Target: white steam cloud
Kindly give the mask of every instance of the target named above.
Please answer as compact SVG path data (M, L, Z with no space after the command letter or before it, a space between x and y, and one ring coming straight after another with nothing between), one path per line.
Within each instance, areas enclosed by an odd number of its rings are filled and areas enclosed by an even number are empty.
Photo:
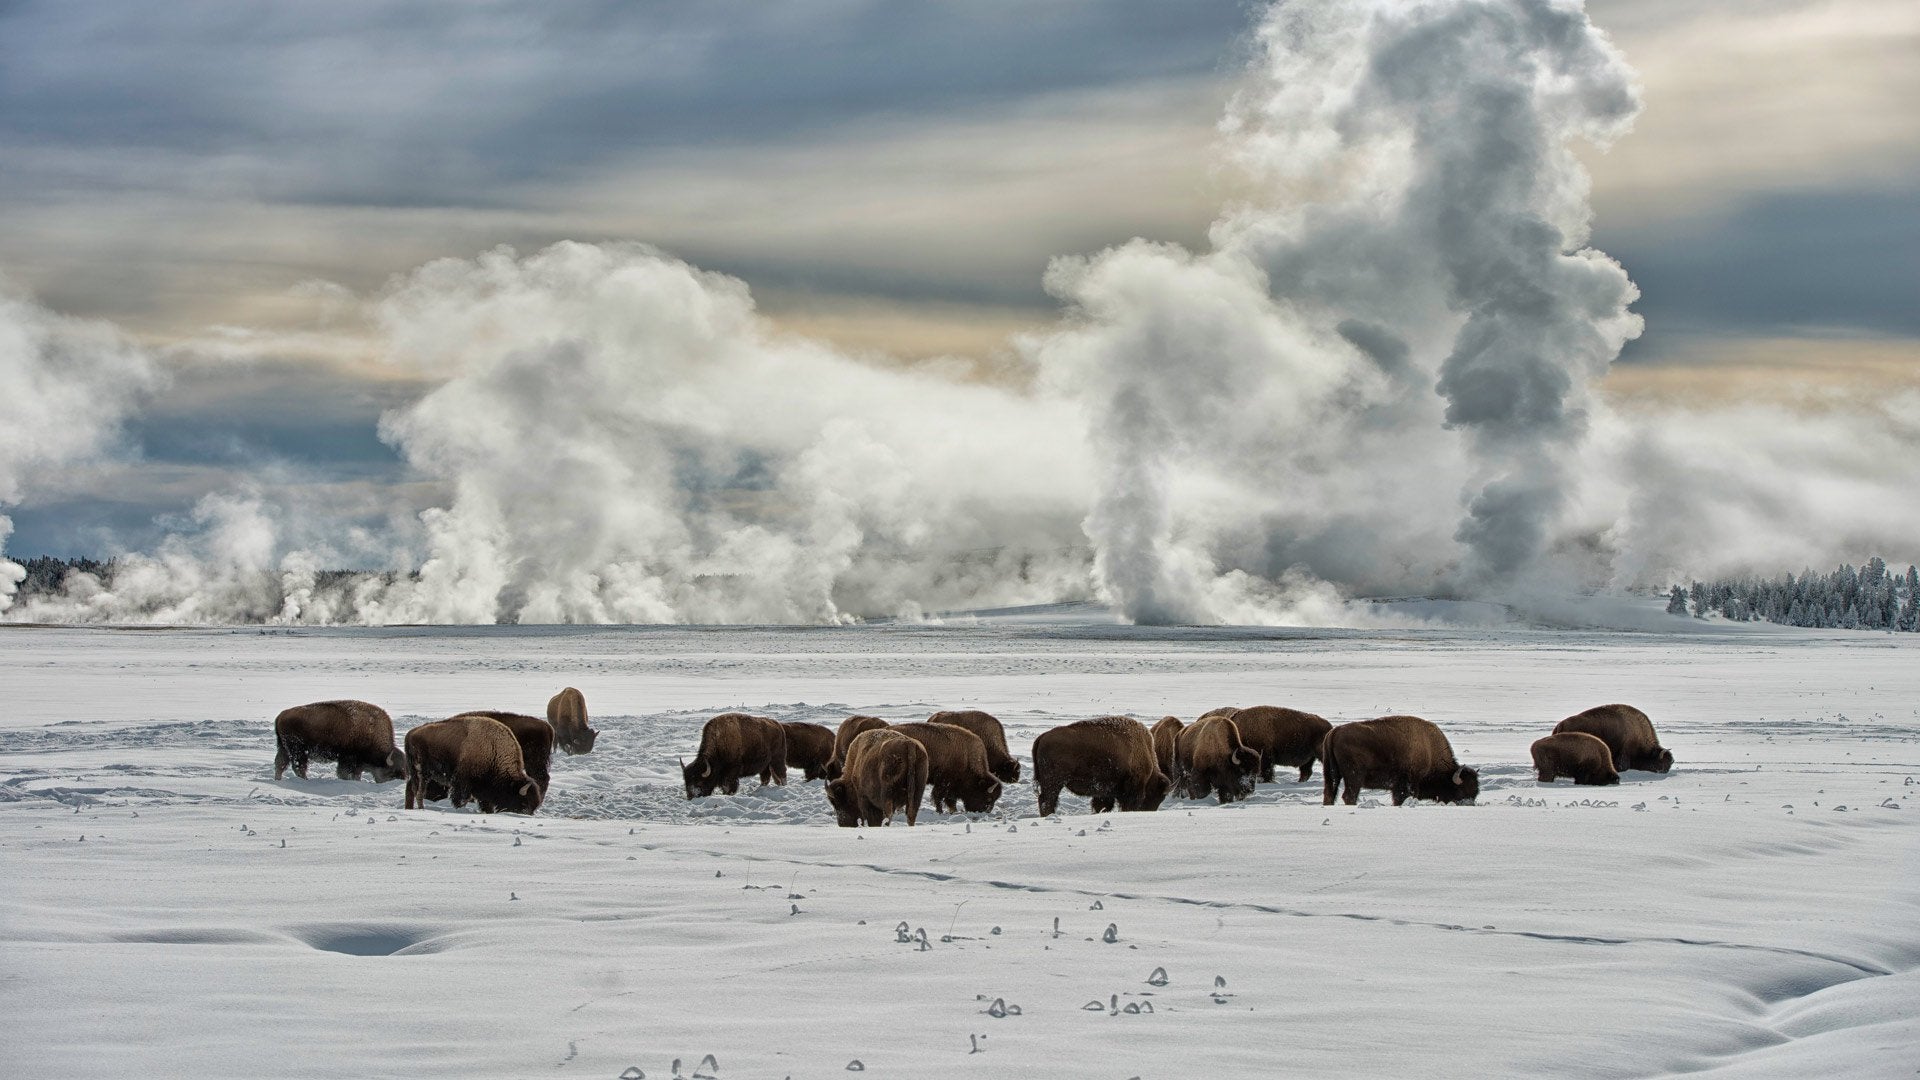
M1223 121L1224 148L1266 194L1222 213L1204 253L1138 240L1097 254L1056 260L1045 284L1067 309L1058 326L1017 342L1028 383L983 383L950 363L908 367L776 333L739 280L702 271L642 245L562 243L525 258L507 250L425 265L366 302L392 362L433 385L419 401L384 418L381 435L449 496L394 545L411 549L388 573L329 574L341 550L288 543L287 512L245 493L202 500L195 529L122 562L110 583L75 575L61 595L22 602L13 618L179 621L812 623L1097 597L1129 620L1152 623L1366 623L1353 593L1501 597L1666 583L1679 573L1789 566L1896 549L1920 532L1920 401L1885 401L1830 414L1606 408L1594 385L1640 325L1626 271L1588 246L1587 178L1571 151L1621 136L1639 107L1630 68L1575 4L1545 0L1290 0L1262 20L1255 77ZM149 362L108 335L11 301L0 313L0 365L25 426L0 425L0 502L17 499L28 469L94 451L153 378Z

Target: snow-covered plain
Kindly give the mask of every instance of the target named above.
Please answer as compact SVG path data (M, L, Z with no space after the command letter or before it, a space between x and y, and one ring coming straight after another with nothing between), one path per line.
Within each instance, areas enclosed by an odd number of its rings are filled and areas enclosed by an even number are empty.
M812 629L509 628L261 631L0 627L0 1074L24 1077L827 1077L854 1070L885 1077L1566 1076L1920 1076L1920 643L1911 636L1741 628L1702 632L1149 630L1111 626L1072 611L950 625ZM1031 785L1016 785L993 815L923 816L920 828L835 829L817 783L684 802L675 765L708 715L731 708L833 724L853 710L915 720L937 707L984 707L1004 719L1019 757L1047 726L1113 711L1150 718L1254 702L1294 705L1340 721L1410 711L1439 722L1484 783L1478 806L1321 807L1319 784L1281 780L1234 807L1170 800L1160 813L1092 816L1070 795L1057 819L1036 820ZM538 711L563 684L581 687L602 734L595 754L556 758L550 803L534 818L401 809L401 785L271 778L271 716L290 703L353 696L383 704L403 727L475 706ZM1535 784L1526 747L1567 713L1617 699L1644 707L1679 760L1671 775L1629 773L1617 789Z

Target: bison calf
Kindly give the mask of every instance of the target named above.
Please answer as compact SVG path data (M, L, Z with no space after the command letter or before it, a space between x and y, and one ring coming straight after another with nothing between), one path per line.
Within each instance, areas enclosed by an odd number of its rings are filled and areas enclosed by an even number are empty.
M1531 744L1531 754L1540 783L1551 783L1559 776L1569 776L1578 785L1605 786L1619 784L1620 776L1613 764L1611 752L1605 742L1595 736L1580 732L1567 732L1544 737Z
M889 824L894 812L904 809L908 826L915 825L929 777L929 757L922 743L888 727L864 731L850 743L841 776L827 783L825 792L841 827L855 827L862 824L873 827Z
M1356 805L1362 788L1389 789L1395 806L1402 805L1409 796L1451 803L1475 801L1478 791L1477 771L1459 765L1444 734L1433 723L1414 716L1392 716L1335 726L1324 739L1321 752L1324 774L1323 804L1332 806L1338 794L1347 805Z
M1092 813L1107 813L1117 807L1122 811L1156 811L1173 785L1156 761L1154 738L1142 723L1127 717L1111 716L1075 722L1048 730L1035 739L1033 750L1034 780L1038 795L1038 812L1042 817L1055 813L1061 788L1090 798Z
M547 707L547 721L553 729L556 744L568 755L586 754L593 749L598 733L588 725L588 716L582 692L568 686L550 700Z
M375 782L385 782L406 776L406 757L395 745L391 718L383 709L361 700L335 700L294 707L280 712L274 722L277 750L274 766L274 779L279 780L290 765L299 778L306 779L310 758L335 761L337 778L358 780L363 771L370 771Z
M770 783L784 786L786 779L786 735L781 724L770 719L739 713L726 713L712 718L704 726L699 750L693 762L682 762L683 781L687 800L711 795L717 789L729 795L738 794L740 778L757 775L763 787Z
M541 787L525 770L518 741L504 723L479 715L463 715L414 727L406 734L407 766L406 809L424 808L430 788L445 788L456 808L474 800L482 812L535 813L542 801Z
M1610 704L1589 709L1561 721L1554 729L1555 734L1574 732L1586 733L1599 738L1608 745L1615 770L1621 772L1632 770L1667 773L1675 762L1671 751L1661 747L1650 719L1640 709L1622 704Z
M1008 750L1003 726L997 718L985 712L976 710L948 711L944 710L929 716L928 722L953 725L971 731L981 739L985 748L988 767L993 776L1005 783L1017 783L1020 777L1020 765Z
M1234 721L1223 715L1209 714L1180 731L1175 745L1176 767L1180 775L1181 795L1190 798L1204 798L1211 790L1222 804L1242 799L1253 793L1253 779L1259 771L1260 755L1244 744Z

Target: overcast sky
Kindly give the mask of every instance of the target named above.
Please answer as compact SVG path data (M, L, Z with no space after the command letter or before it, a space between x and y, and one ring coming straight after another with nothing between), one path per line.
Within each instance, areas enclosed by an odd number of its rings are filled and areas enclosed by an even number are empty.
M891 3L867 0L674 4L584 3L85 4L0 0L0 273L54 311L108 320L166 351L173 382L130 426L124 463L42 476L14 517L13 554L94 552L143 543L202 494L251 484L325 512L363 519L424 501L375 424L419 387L371 361L358 329L329 319L341 289L363 294L428 260L509 244L526 251L559 239L638 239L749 282L765 311L795 330L905 358L955 354L991 364L1010 334L1054 317L1040 280L1048 259L1144 236L1198 247L1237 180L1217 165L1215 124L1241 70L1254 8L1244 0ZM1920 383L1920 24L1912 0L1595 0L1589 8L1642 74L1646 106L1633 135L1594 155L1595 245L1619 258L1642 288L1648 328L1612 379L1620 394L1767 394L1774 382Z

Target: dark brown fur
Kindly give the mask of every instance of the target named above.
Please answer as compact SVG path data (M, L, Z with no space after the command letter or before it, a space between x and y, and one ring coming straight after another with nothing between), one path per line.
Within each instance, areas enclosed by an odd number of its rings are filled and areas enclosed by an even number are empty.
M1179 736L1185 725L1175 716L1166 716L1154 724L1150 731L1155 751L1157 766L1177 789L1179 783L1176 748Z
M1610 704L1589 709L1561 721L1554 729L1554 733L1581 732L1596 736L1608 745L1616 771L1638 770L1665 773L1671 769L1673 762L1672 752L1661 747L1652 723L1645 713L1634 707L1622 704Z
M835 751L835 732L823 725L803 722L785 722L787 766L802 768L804 782L824 778Z
M850 743L842 776L826 784L826 794L841 827L856 827L861 824L876 827L889 824L895 811L904 810L908 827L915 825L929 776L929 759L925 747L918 741L889 727L864 731Z
M828 779L838 778L843 767L846 753L853 739L865 731L889 726L887 721L880 718L866 715L854 715L849 717L840 724L835 737L834 755L827 768Z
M414 727L406 736L408 775L405 808L424 808L431 785L444 787L456 809L473 800L483 813L506 812L533 814L542 802L540 786L525 770L518 743L509 727L496 720L478 715L463 715Z
M988 771L984 743L970 731L947 724L909 723L896 725L891 728L922 743L928 753L931 796L934 807L954 814L962 805L968 813L989 811L1001 795L1003 785Z
M1323 803L1331 806L1339 794L1347 805L1356 805L1362 788L1390 789L1394 806L1399 806L1410 796L1446 802L1472 802L1478 794L1477 771L1459 765L1444 734L1433 723L1417 717L1400 715L1335 726L1325 738L1321 752L1324 776Z
M1571 777L1577 785L1605 786L1619 784L1620 776L1613 764L1610 748L1598 737L1582 732L1564 732L1539 739L1531 745L1531 754L1540 783L1551 783L1559 776Z
M1173 784L1158 765L1154 737L1142 723L1127 717L1112 716L1071 723L1045 731L1033 743L1034 781L1038 794L1038 813L1048 817L1057 809L1061 788L1091 799L1091 812L1158 810Z
M1204 798L1211 790L1222 804L1245 798L1253 792L1253 779L1259 771L1259 754L1245 745L1233 720L1225 716L1210 714L1197 720L1179 733L1176 743L1176 767L1181 775L1181 795L1190 798Z
M502 723L512 732L521 749L525 771L539 783L543 798L549 789L551 754L556 741L556 733L548 722L533 716L509 712L486 710L475 710L461 715L483 716Z
M950 724L971 731L981 739L986 749L989 772L1004 783L1017 783L1021 773L1019 762L1009 753L1003 726L997 718L985 712L976 710L943 711L932 714L927 722Z
M298 777L306 779L310 758L335 761L337 778L358 780L363 771L372 771L375 783L404 778L406 771L405 757L395 744L391 719L383 709L361 700L332 700L285 709L275 718L276 756L273 775L278 781L290 765Z
M784 786L786 779L786 740L784 726L770 719L739 713L725 713L710 719L703 729L700 748L694 760L682 764L684 786L688 800L711 795L717 789L729 795L737 794L740 778L758 775L762 786L772 783Z
M1310 780L1322 741L1332 725L1321 716L1288 708L1272 706L1255 706L1236 710L1230 715L1245 745L1260 753L1260 779L1264 782L1274 782L1276 766L1299 768L1298 780L1304 782Z
M572 687L567 687L550 699L547 708L547 720L553 729L556 745L568 755L585 754L593 750L599 732L589 726L587 709L582 692Z

